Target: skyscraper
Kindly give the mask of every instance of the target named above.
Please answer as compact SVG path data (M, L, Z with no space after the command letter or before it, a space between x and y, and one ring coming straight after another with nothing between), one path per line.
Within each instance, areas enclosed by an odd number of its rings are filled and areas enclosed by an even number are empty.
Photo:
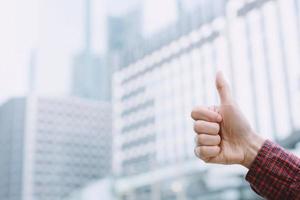
M126 55L121 54L126 50L139 43L140 43L143 38L142 17L142 11L141 4L137 4L139 5L130 9L126 12L121 15L113 16L108 16L108 22L107 20L108 30L108 56L109 56L108 60L110 65L109 66L113 68L112 70L114 71L125 66L119 66L122 64L122 60L126 59ZM136 49L132 49L130 50L137 51Z
M84 98L95 100L108 101L110 100L110 71L106 63L105 58L92 54L87 51L84 51L74 57L73 62L72 85L72 95L79 97Z
M106 61L107 61L106 65L108 70L110 74L109 79L109 88L114 87L111 85L112 81L112 74L116 71L123 67L124 64L128 58L126 54L123 54L126 50L133 46L142 40L143 36L142 35L142 13L141 4L140 4L128 10L120 15L114 16L108 16L107 20L108 32L108 44ZM138 49L131 49L131 51L138 51Z
M108 43L108 47L109 51L122 51L130 47L131 45L136 44L142 39L142 12L140 7L139 6L129 10L129 11L124 14L120 16L108 16L108 36L109 38Z
M95 101L85 100L74 98L43 98L27 97L29 98L12 99L0 107L0 156L0 199L11 200L31 200L35 199L44 200L60 200L76 190L87 185L91 182L110 174L111 152L111 113L109 104Z
M97 100L108 101L110 100L110 94L111 90L110 85L110 79L111 73L108 67L104 57L95 54L91 47L92 23L92 10L91 8L92 4L92 0L85 0L85 20L84 41L85 47L78 55L74 56L73 62L72 85L72 94L79 97Z

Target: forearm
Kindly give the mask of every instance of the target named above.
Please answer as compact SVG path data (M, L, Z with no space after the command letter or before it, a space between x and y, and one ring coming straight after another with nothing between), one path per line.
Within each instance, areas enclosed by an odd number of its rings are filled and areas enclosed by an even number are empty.
M249 171L245 179L250 183L252 188L259 194L265 198L274 200L279 199L300 199L300 159L270 141L265 141L265 142L252 163L249 168Z

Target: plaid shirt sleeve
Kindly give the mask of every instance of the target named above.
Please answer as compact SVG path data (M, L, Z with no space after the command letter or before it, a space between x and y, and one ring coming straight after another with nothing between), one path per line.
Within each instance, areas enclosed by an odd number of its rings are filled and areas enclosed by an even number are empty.
M300 199L300 159L291 153L287 152L279 146L267 140L262 147L259 152L257 156L253 162L246 176L246 179L250 184L253 190L261 196L267 199L275 200L290 199L288 200Z

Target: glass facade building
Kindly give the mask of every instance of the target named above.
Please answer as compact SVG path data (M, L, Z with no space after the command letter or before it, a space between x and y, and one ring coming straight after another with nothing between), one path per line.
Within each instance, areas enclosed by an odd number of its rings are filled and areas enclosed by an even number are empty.
M73 62L72 90L72 95L82 98L101 101L109 101L111 97L110 86L110 78L111 72L107 69L105 59L101 57L90 53L85 51L80 54L74 57Z
M81 52L74 56L73 60L72 73L72 81L71 85L72 95L82 98L85 98L93 100L106 101L110 101L111 97L111 91L110 87L111 77L111 72L107 66L104 56L100 56L93 47L92 43L94 38L92 34L93 32L94 24L99 24L98 19L94 17L93 6L95 7L94 2L90 0L84 0L83 2L85 6L84 25L85 25L84 34L84 47Z
M223 175L227 184L220 182L219 191L213 194L225 194L230 199L237 199L244 197L255 198L248 190L243 191L242 169L238 168L214 167L199 164L194 155L193 123L190 117L190 112L195 105L211 105L218 104L218 98L215 86L215 75L217 70L222 70L228 78L231 84L233 95L257 132L263 136L279 142L288 137L300 128L300 94L299 90L300 64L300 43L299 2L292 0L272 0L232 1L213 0L201 7L193 13L185 16L175 25L169 27L154 38L136 46L125 52L125 57L119 70L113 75L113 134L113 150L114 154L113 167L116 176L120 178L117 184L117 189L122 199L192 199L211 199L216 198L208 193L212 190L218 190L218 186L210 188L211 181L207 181L210 176L220 181L212 172L227 174L234 168L233 173L228 177ZM192 183L197 183L197 188L187 190ZM239 190L231 190L231 185ZM223 191L226 186L230 189Z
M110 174L111 164L111 134L111 114L110 104L74 98L55 98L27 97L29 98L14 99L1 106L0 111L1 122L0 141L1 146L0 169L1 176L0 183L0 199L11 200L59 200L66 197L76 190L90 183Z

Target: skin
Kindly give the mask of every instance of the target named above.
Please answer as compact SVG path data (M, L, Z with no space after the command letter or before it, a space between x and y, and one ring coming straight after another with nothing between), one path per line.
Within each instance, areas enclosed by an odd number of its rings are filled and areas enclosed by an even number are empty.
M263 138L256 134L232 97L228 82L224 78L222 73L218 71L216 78L216 87L218 91L221 102L219 106L206 107L202 106L194 108L191 114L192 118L195 120L194 127L196 134L195 143L196 141L195 155L207 163L226 164L239 164L244 166L249 169L257 154L265 141Z

